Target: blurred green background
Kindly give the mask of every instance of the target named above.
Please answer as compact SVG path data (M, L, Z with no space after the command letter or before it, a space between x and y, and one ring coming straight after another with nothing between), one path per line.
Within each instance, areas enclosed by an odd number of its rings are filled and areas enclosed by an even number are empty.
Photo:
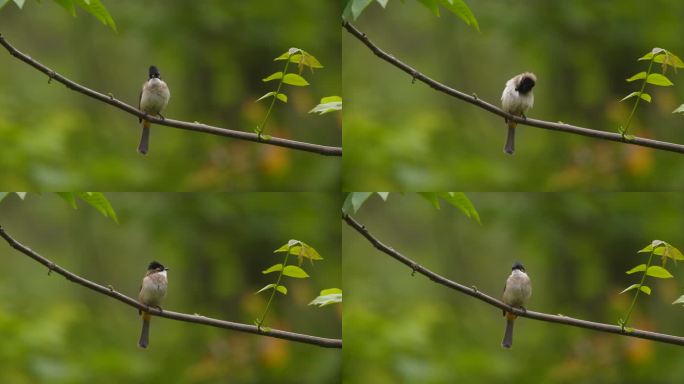
M375 195L354 216L384 243L443 276L499 298L514 260L523 262L534 286L528 309L613 324L626 313L633 295L618 293L640 278L624 272L647 260L647 256L635 253L656 238L684 249L683 219L684 194L577 193L525 194L474 193L468 194L481 215L481 226L450 206L437 210L416 194L391 195L385 204ZM491 383L508 382L553 383L678 383L684 375L684 357L676 346L522 318L516 321L513 348L505 351L500 345L506 323L499 309L435 283L420 274L412 276L409 268L373 248L359 233L343 225L343 271L346 291L343 330L345 339L343 379L349 383ZM670 304L684 293L684 270L667 264L675 279L647 279L653 291L651 296L641 294L630 322L633 327L682 336L684 319L684 307Z
M324 145L341 146L341 113L319 116L306 113L325 96L341 94L341 49L339 21L341 6L339 1L229 1L219 0L191 1L171 0L157 1L103 1L118 26L118 35L81 9L75 19L53 1L27 1L22 11L11 2L0 10L0 32L16 48L72 80L105 94L109 93L135 107L150 64L157 64L172 93L165 117L251 132L265 115L269 103L254 101L276 85L260 81L283 66L272 60L291 47L302 48L317 57L326 68L303 74L312 86L288 88L289 104L277 103L265 134ZM70 90L55 82L47 85L47 77L1 49L0 56L0 135L4 146L0 154L0 184L15 190L159 190L192 191L197 190L266 191L339 190L341 159L161 126L152 126L150 152L145 158L136 152L140 131L137 117Z
M684 58L684 47L682 43L684 2L660 0L646 2L613 0L597 1L466 1L480 23L481 34L444 9L439 19L417 1L391 1L384 10L374 1L354 24L380 47L425 74L445 84L498 105L506 81L521 71L536 72L535 107L527 114L533 118L562 122L613 132L626 121L633 104L619 100L642 85L624 82L629 77L648 68L646 63L635 60L655 47L663 47ZM483 191L644 190L680 190L684 184L684 159L681 155L529 127L518 127L516 153L511 157L502 152L507 128L502 118L438 92L419 82L412 84L410 76L373 55L367 47L345 31L342 36L345 107L343 140L345 144L343 189L348 191L365 190L479 190ZM684 116L670 113L684 101L684 76L667 72L675 87L648 87L653 103L642 102L630 129L631 134L684 144Z
M169 290L163 305L165 309L250 324L261 315L269 295L254 293L273 279L274 275L261 275L261 271L283 259L272 252L292 238L305 241L317 250L325 260L304 266L311 279L287 279L288 296L277 296L264 325L274 328L330 338L341 338L341 304L319 308L306 305L324 288L341 287L340 194L291 193L205 194L107 193L119 217L119 226L80 201L76 211L54 194L30 195L22 202L13 194L0 203L0 223L11 236L64 268L105 286L109 285L135 299L149 261L158 260L169 268ZM161 318L152 318L149 349L144 350L136 346L142 322L135 309L69 281L54 273L48 277L46 268L13 249L4 240L0 242L0 382L7 383L275 383L336 383L341 373L342 351Z

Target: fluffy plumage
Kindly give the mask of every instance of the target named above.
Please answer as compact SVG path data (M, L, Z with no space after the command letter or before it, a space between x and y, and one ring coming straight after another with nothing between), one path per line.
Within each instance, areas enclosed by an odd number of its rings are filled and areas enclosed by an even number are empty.
M532 289L530 280L521 263L514 263L511 274L507 280L503 295L503 302L511 306L516 307L524 308L531 297ZM510 348L512 345L513 324L516 317L513 313L502 311L507 320L505 334L502 343L503 348Z
M513 115L525 117L525 113L534 105L534 98L532 90L536 83L536 77L533 73L525 72L514 77L507 81L506 85L502 94L502 109L507 112ZM503 151L512 155L514 151L515 131L516 123L507 119L508 131L507 140Z
M149 266L146 274L142 282L138 301L150 307L160 308L161 301L165 297L168 285L167 270L163 265L153 260ZM149 326L151 317L148 312L139 311L143 316L143 322L141 334L139 341L139 347L146 348L149 344Z
M152 65L149 69L149 79L144 84L140 96L139 109L149 115L163 117L161 113L167 105L170 98L170 92L168 87L165 82L161 79L160 74L156 66ZM150 122L141 118L138 120L143 123L143 127L141 139L138 149L139 153L144 154L148 153L150 128Z

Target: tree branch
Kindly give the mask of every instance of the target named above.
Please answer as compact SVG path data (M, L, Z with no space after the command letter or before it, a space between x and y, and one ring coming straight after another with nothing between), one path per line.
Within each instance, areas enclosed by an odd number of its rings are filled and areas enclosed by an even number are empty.
M628 139L618 133L602 131L561 123L557 123L511 115L499 108L478 98L475 94L470 95L447 86L427 76L410 66L397 59L392 55L387 53L374 44L365 34L346 21L343 21L343 27L352 35L362 42L377 56L410 75L414 80L418 80L438 91L472 104L492 113L524 125L590 137L605 140L646 147L684 154L684 145L637 137Z
M86 95L97 100L104 102L138 117L144 118L152 123L185 130L201 132L210 134L283 147L329 156L342 156L342 148L321 145L273 137L266 140L254 133L234 130L213 126L170 119L163 119L146 115L138 109L115 98L111 94L105 95L81 85L61 75L16 49L6 41L0 33L0 44L5 47L10 54L49 76L49 81L53 79L63 84L68 88Z
M342 348L342 340L326 338L272 329L259 331L256 326L226 321L198 315L193 315L148 307L134 299L114 290L112 286L106 287L81 277L61 267L15 240L0 225L0 234L12 247L43 265L49 268L48 274L54 271L69 280L97 292L111 297L128 305L148 312L153 315L186 322L195 323L221 328L267 336L329 348Z
M622 330L620 326L588 321L560 315L554 315L511 307L500 301L479 291L474 287L468 287L448 279L424 267L381 242L375 237L362 225L348 215L343 214L343 218L347 224L367 239L375 248L388 255L417 272L427 277L434 282L468 295L500 309L512 312L519 316L553 323L557 323L609 333L678 345L684 345L684 337L670 335L634 329L630 332Z

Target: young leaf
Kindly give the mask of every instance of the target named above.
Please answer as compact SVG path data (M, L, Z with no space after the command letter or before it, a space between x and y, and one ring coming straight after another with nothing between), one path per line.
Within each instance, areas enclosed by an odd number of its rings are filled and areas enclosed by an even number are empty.
M386 201L388 197L389 193L390 192L375 192L384 200L382 201Z
M468 25L474 28L479 32L479 26L477 21L473 14L469 8L463 0L439 0L440 4L451 12L459 17Z
M620 292L620 294L624 293L630 290L637 288L640 285L638 284L632 284L632 285Z
M436 209L440 209L440 205L439 202L436 192L418 192L418 194L430 202Z
M291 265L286 265L283 271L283 275L295 278L308 278L309 276L304 270L297 266Z
M658 278L672 278L673 276L665 268L658 266L650 266L646 272L647 275L650 276Z
M672 112L673 113L680 113L684 114L684 104L681 105Z
M342 110L342 98L338 96L330 96L322 98L319 104L309 111L309 113L317 113L321 115L331 112L338 111Z
M279 263L272 266L267 269L262 271L262 274L266 274L278 271L280 271L283 269L283 265Z
M636 80L643 79L647 77L647 73L645 71L643 72L638 73L627 79L626 80L627 82L631 82Z
M642 292L643 292L649 295L651 294L651 288L647 286L643 285L639 288Z
M676 300L671 304L684 304L684 295L681 296Z
M654 57L653 56L661 53L666 51L665 49L656 47L651 50L652 51L648 53L638 59L639 60L650 60Z
M650 103L651 101L652 100L650 95L642 92L642 93L639 94L639 97L644 100Z
M281 102L287 103L288 98L286 97L288 96L282 93L278 93L276 96L278 100L283 101Z
M100 0L76 0L77 4L82 8L94 16L104 24L108 26L117 32L117 28L115 23L111 16Z
M289 57L291 57L301 52L302 52L302 50L298 48L292 47L282 54L274 59L274 61L285 60Z
M282 285L278 285L276 288L276 290L284 295L287 295L287 289L286 287Z
M270 97L276 94L276 92L274 91L272 91L265 94L255 101L256 102L260 101L268 97Z
M283 78L283 82L286 84L297 86L308 86L309 84L304 78L297 74L291 73L287 73Z
M343 17L347 20L356 20L364 10L367 6L371 4L373 0L349 0L343 12Z
M274 73L263 79L261 80L264 82L273 81L271 80L281 79L283 76L283 72L281 71Z
M310 302L309 305L317 305L321 307L328 305L342 302L342 290L337 288L333 288L329 289L325 289L320 292L319 296Z
M661 86L672 86L673 84L668 78L663 75L657 73L653 73L649 75L648 76L646 81L651 84Z
M72 192L57 192L57 195L63 198L73 209L77 209L76 200L75 194Z
M265 286L255 293L256 294L260 293L264 291L275 287L277 285L273 283L272 283Z
M646 264L641 264L633 268L626 272L626 274L631 274L637 272L645 271L646 269Z
M621 99L620 102L627 100L635 96L639 95L639 92L635 92L637 91L633 92Z
M649 244L637 252L640 253L649 253L653 251L655 249L659 247L665 246L666 242L665 242L661 240L654 240Z

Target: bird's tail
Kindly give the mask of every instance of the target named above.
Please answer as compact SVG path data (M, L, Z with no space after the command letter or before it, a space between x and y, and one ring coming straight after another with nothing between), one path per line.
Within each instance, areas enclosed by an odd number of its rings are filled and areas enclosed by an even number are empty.
M516 122L510 122L509 120L508 125L508 130L506 143L504 148L504 152L508 154L514 154L515 133Z
M149 332L150 320L150 316L148 313L144 313L143 316L143 321L141 335L139 341L139 346L142 348L146 348L149 344Z
M512 345L512 340L514 321L513 319L507 318L506 328L504 336L502 343L502 347L506 348L510 348Z
M150 127L150 123L146 120L144 120L143 123L142 133L138 150L139 153L144 155L147 154L149 145Z

